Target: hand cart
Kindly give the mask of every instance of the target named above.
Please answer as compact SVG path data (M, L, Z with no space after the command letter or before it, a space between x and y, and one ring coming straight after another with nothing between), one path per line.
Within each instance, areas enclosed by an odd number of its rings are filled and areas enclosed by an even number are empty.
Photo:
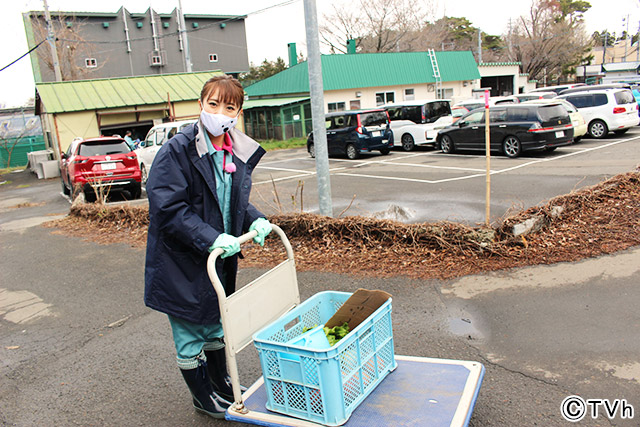
M467 426L480 389L484 371L483 365L476 362L395 355L398 367L383 380L353 412L344 425L349 427L360 426L370 427L396 425ZM263 377L259 378L245 393L241 394L236 354L252 342L254 334L300 304L300 299L293 253L290 243L280 227L273 225L273 232L279 236L286 250L287 259L228 297L215 270L216 259L224 252L220 249L214 249L207 260L207 270L218 297L222 324L225 334L227 364L235 401L226 414L226 419L251 424L266 426L319 427L316 423L269 411L265 407L267 396ZM258 234L255 230L239 237L241 244L249 241Z

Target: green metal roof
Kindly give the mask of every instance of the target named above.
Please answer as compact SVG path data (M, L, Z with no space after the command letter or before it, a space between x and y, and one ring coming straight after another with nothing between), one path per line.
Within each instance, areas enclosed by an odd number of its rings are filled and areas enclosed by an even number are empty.
M164 103L169 99L173 102L199 99L201 89L205 82L210 78L224 73L218 71L206 71L208 72L185 73L150 76L129 77L75 81L40 83L36 83L36 88L47 113L54 113L115 108L138 105L148 105Z
M435 83L430 59L427 52L400 52L398 53L369 53L338 55L322 55L321 60L322 64L323 86L325 91L358 88L429 83ZM259 96L285 94L301 94L309 92L308 67L305 61L248 87L244 90L248 96ZM445 52L435 52L442 81L472 80L481 78L471 51L447 51Z
M243 110L247 110L252 108L265 107L276 107L295 103L311 99L307 96L305 97L298 97L278 98L260 99L244 101L243 106Z

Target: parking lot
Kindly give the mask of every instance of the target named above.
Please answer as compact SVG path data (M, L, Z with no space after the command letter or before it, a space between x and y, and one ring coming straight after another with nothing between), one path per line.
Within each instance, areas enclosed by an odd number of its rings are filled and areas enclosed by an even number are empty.
M427 147L418 147L414 152L404 152L396 149L386 156L375 153L353 161L342 158L330 158L331 188L334 215L370 215L385 216L390 211L408 213L407 222L450 220L472 224L485 222L485 204L486 158L478 152L467 152L447 155ZM548 153L538 153L513 159L492 153L491 162L491 220L496 221L511 209L534 206L551 198L600 181L616 174L633 170L640 161L640 127L636 127L622 137L611 137L601 140L585 138L579 143ZM304 149L269 151L257 168L253 177L254 186L252 202L266 213L286 212L298 210L317 211L317 184L314 159L310 158Z

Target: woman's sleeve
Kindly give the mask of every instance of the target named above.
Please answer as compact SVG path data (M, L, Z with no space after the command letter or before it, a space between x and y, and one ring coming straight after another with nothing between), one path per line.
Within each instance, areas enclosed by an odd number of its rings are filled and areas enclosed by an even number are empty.
M147 187L150 221L155 221L159 232L167 234L185 246L205 255L220 233L204 221L193 211L192 206L193 201L189 198L188 186L189 160L184 153L177 152L171 147L167 146L162 148L155 158L149 176ZM184 157L180 158L181 153Z

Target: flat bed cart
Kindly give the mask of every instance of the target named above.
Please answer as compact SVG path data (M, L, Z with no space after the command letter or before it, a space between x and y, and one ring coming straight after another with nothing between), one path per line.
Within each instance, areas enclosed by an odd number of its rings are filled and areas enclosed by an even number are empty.
M387 376L353 412L344 425L349 427L424 426L464 426L468 425L484 374L484 366L477 362L404 356L396 355L397 368ZM285 233L277 226L273 224L273 230L281 239L287 254L287 259L233 294L227 297L215 269L215 260L224 252L218 248L210 254L207 264L208 273L218 296L222 323L225 333L227 365L231 379L235 403L227 410L226 419L255 425L270 426L316 427L320 424L269 411L265 407L267 396L263 378L259 378L245 393L241 395L236 354L251 343L254 334L280 317L300 303L293 251ZM251 240L258 233L254 231L239 237L241 244Z

